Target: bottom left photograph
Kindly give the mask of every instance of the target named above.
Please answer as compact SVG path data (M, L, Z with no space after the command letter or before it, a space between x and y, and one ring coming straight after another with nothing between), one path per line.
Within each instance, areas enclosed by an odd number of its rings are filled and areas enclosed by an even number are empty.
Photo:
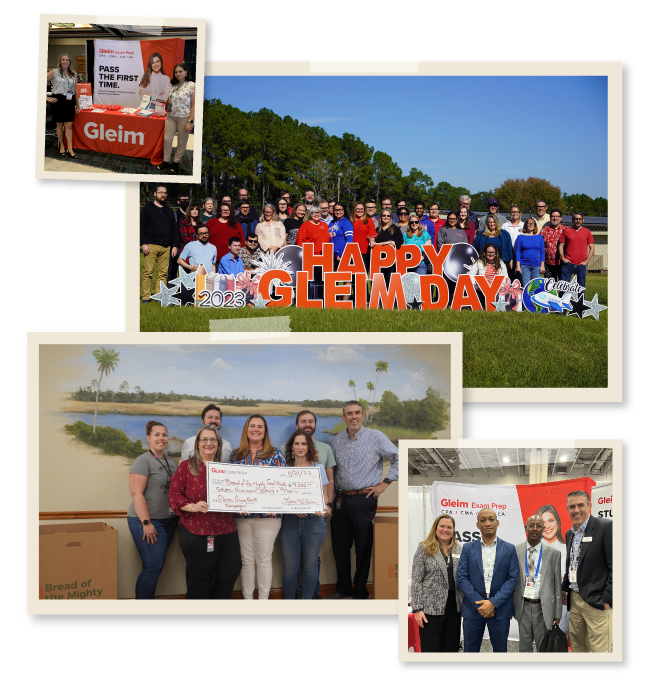
M358 613L395 613L398 594L399 440L461 436L461 334L388 334L292 334L287 338L246 339L234 343L205 343L203 335L183 336L181 345L126 332L122 334L30 334L30 390L31 438L29 444L29 613Z

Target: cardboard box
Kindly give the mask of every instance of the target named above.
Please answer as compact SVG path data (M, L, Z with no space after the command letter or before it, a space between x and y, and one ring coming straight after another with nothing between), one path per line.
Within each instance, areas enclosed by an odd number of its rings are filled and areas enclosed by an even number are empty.
M374 599L398 599L398 567L398 517L375 517L373 528L374 533L373 556L373 563Z
M39 599L73 600L88 599L117 599L117 529L101 522L87 523L47 525L39 526Z

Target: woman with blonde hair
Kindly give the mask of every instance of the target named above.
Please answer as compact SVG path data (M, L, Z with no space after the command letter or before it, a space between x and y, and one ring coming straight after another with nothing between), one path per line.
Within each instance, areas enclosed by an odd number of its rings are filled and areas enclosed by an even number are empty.
M545 272L545 250L544 239L539 233L539 229L536 221L533 217L529 217L525 222L521 232L517 237L515 243L515 251L516 269L517 273L521 274L522 284L525 287L532 279L541 277Z
M140 97L148 93L151 97L151 101L159 100L166 103L169 94L170 78L164 74L163 60L161 54L156 52L151 55L148 61L147 67L139 85L139 91ZM152 107L154 109L154 102Z
M285 244L286 234L284 224L279 219L275 207L269 203L264 206L263 214L256 227L255 232L258 238L261 250L266 253L271 252L275 252Z
M421 542L413 558L411 585L412 608L420 632L421 652L459 652L463 594L457 585L456 572L463 545L455 540L455 520L451 515L442 514L437 517L425 541Z
M418 266L414 269L409 270L424 276L427 272L426 255L423 246L431 243L431 238L428 232L424 230L417 213L410 214L407 231L403 238L405 245L417 245L422 254L422 259Z
M56 123L59 146L59 152L62 157L66 155L74 159L78 158L73 149L73 135L72 130L75 113L80 113L80 107L76 85L77 75L72 68L70 55L63 53L58 57L58 66L47 73L47 80L51 82L53 99L47 99L53 104L52 113L53 119Z
M486 246L491 244L495 246L500 254L501 258L508 267L512 268L514 260L514 253L511 238L508 232L502 229L502 228L493 215L487 215L486 224L484 231L476 236L472 244L475 249L480 253Z
M222 462L222 438L214 425L205 425L199 429L196 436L193 454L179 465L171 483L169 494L169 506L180 518L179 536L181 549L186 561L187 599L231 599L234 586L241 571L240 547L235 521L231 513L210 512L207 500L207 463Z
M281 514L269 513L238 513L234 515L239 537L242 562L242 587L244 599L253 599L255 581L258 580L258 599L268 599L272 581L272 556L275 540L281 527ZM229 463L241 465L274 466L286 466L286 461L280 450L272 444L265 418L259 414L253 414L247 420L242 431L240 445L232 454Z

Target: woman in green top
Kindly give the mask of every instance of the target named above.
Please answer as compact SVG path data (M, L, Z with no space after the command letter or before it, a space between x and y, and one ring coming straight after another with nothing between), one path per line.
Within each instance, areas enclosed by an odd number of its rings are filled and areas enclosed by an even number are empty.
M135 460L130 468L129 481L129 491L133 500L127 512L128 525L136 547L142 560L143 568L137 579L135 590L136 599L153 599L158 581L165 563L165 559L177 526L178 518L169 508L169 491L171 479L177 468L175 461L164 453L168 443L168 431L162 423L150 420L146 425L146 434L150 449Z
M405 245L417 245L421 251L423 258L419 265L415 268L412 268L408 271L422 275L427 274L426 255L423 246L431 242L430 234L423 229L417 214L413 213L409 217L408 227L403 239Z

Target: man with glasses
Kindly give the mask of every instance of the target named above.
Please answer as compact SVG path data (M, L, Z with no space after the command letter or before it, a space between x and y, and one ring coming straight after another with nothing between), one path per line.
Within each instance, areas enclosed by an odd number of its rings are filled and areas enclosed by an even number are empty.
M221 430L222 418L221 410L216 404L208 404L203 410L201 414L201 421L202 425L211 425L215 426L217 430ZM187 439L182 446L180 462L187 460L194 454L196 435ZM222 441L222 449L221 462L228 463L232 453L232 449L230 443L223 438ZM207 436L211 436L209 433Z
M392 211L392 203L390 198L388 197L383 197L381 200L381 211L387 210Z
M478 217L475 213L470 210L471 201L471 197L467 195L461 195L459 199L459 209L458 211L460 215L460 208L465 207L467 208L468 212L469 221L475 224L479 223Z
M536 215L533 216L539 229L539 233L541 233L543 226L549 222L550 222L550 214L547 214L547 205L545 200L541 199L536 201Z
M198 240L189 242L185 246L178 258L178 264L188 271L196 271L202 263L207 272L216 272L217 252L216 247L209 243L209 228L205 225L198 225L197 230Z
M176 257L179 244L179 236L178 227L173 210L166 205L167 188L162 184L154 186L154 200L146 203L140 213L140 246L144 256L144 265L142 275L142 303L150 303L153 271L157 264L156 294L160 292L162 280L166 283L170 257Z
M314 204L315 196L315 192L311 189L307 189L304 193L304 203L309 213Z
M328 225L332 222L333 218L332 214L330 213L329 204L326 200L319 202L319 206L321 210L321 220L328 224Z
M368 218L373 220L376 230L379 225L379 219L376 215L376 204L375 199L371 198L367 198L364 204L366 215Z
M561 223L562 219L562 214L560 210L556 209L551 211L550 220L545 226L541 233L544 240L545 252L545 259L544 263L545 269L545 278L552 278L556 281L560 280L561 272L561 264L558 249L559 243L565 228Z
M573 212L572 217L573 227L567 227L559 239L559 255L562 266L561 275L562 280L571 281L574 274L580 286L585 287L587 266L595 251L594 239L589 229L583 227L584 215L580 212Z
M238 209L236 209L235 214L237 217L241 215L241 206L246 203L249 207L247 214L253 220L259 221L259 216L258 212L255 208L250 205L248 198L248 190L243 188L238 190Z
M245 247L240 250L240 257L242 261L244 270L253 272L260 263L261 261L261 254L258 237L254 232L245 240Z
M248 200L242 200L239 204L239 209L237 219L244 233L246 240L251 234L255 234L256 227L258 223L258 216L254 217L251 212L252 210Z

